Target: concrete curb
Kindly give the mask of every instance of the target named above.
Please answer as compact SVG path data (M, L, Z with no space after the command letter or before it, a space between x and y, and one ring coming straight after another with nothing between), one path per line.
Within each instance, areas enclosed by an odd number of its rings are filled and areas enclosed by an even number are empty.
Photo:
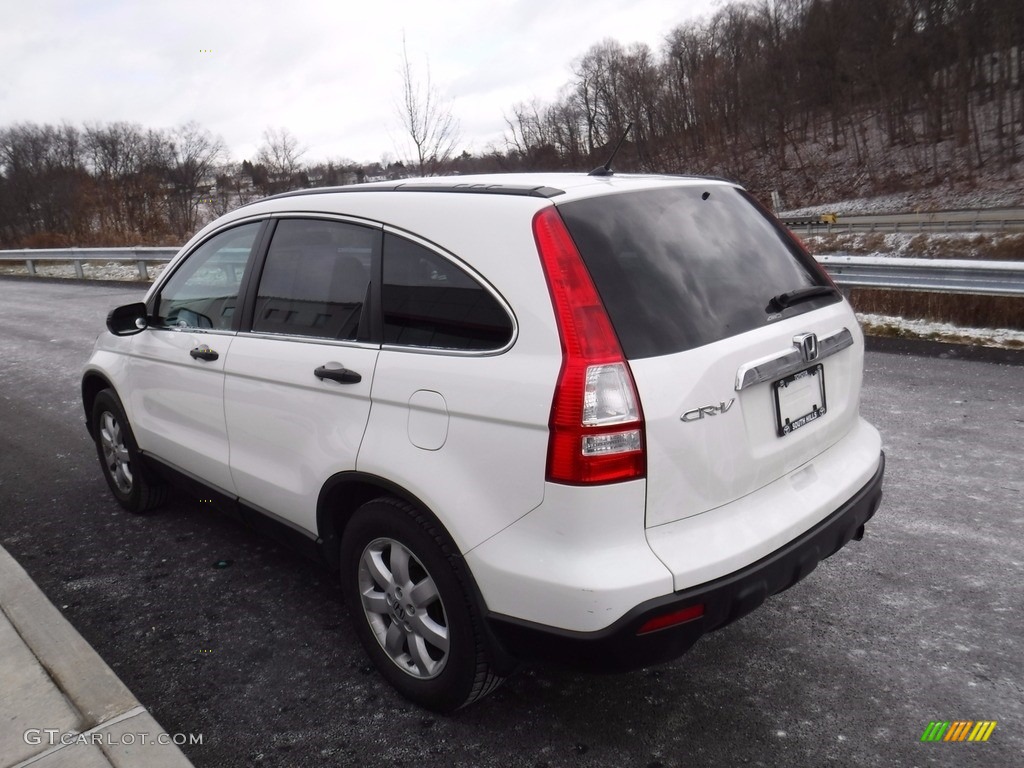
M128 768L190 768L192 764L111 669L56 608L9 553L0 546L0 677L5 681L0 693L0 768L54 768L65 765Z

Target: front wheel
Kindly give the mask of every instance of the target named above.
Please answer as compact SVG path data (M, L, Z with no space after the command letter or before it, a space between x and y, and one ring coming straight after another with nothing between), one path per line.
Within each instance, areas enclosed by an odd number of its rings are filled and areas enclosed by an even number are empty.
M381 674L406 697L423 707L442 712L451 712L486 695L503 681L493 670L480 619L449 547L431 519L413 506L389 497L371 501L359 508L347 526L342 541L342 584L359 638Z
M137 445L120 402L113 390L106 389L98 393L93 404L92 419L95 443L103 474L111 491L121 506L136 514L151 510L163 502L167 488L147 474L140 459Z

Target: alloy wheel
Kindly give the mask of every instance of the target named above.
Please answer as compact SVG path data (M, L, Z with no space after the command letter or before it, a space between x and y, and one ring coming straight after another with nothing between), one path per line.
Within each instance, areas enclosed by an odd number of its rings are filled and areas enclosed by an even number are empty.
M106 469L119 491L126 495L131 493L133 486L133 480L128 449L125 443L123 431L115 415L109 411L105 411L102 415L100 422L100 438Z
M362 606L366 618L377 640L388 656L400 669L415 678L430 679L439 675L444 669L449 653L449 630L447 616L435 582L417 557L403 544L391 538L377 538L366 546L359 561L358 580Z

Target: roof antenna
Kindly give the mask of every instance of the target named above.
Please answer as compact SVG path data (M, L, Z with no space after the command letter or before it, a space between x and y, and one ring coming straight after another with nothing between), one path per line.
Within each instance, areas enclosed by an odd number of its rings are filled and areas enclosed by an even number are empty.
M614 175L611 169L611 165L617 154L621 146L632 127L633 123L632 120L627 126L621 137L616 145L607 162L602 166L597 167L588 174L590 176L609 176Z

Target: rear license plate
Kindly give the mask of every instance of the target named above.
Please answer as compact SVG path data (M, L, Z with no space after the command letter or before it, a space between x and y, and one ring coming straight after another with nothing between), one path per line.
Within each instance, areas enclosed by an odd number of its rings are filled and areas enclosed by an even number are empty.
M823 365L819 364L810 368L787 377L773 383L778 437L783 437L823 416L826 412L826 398Z

